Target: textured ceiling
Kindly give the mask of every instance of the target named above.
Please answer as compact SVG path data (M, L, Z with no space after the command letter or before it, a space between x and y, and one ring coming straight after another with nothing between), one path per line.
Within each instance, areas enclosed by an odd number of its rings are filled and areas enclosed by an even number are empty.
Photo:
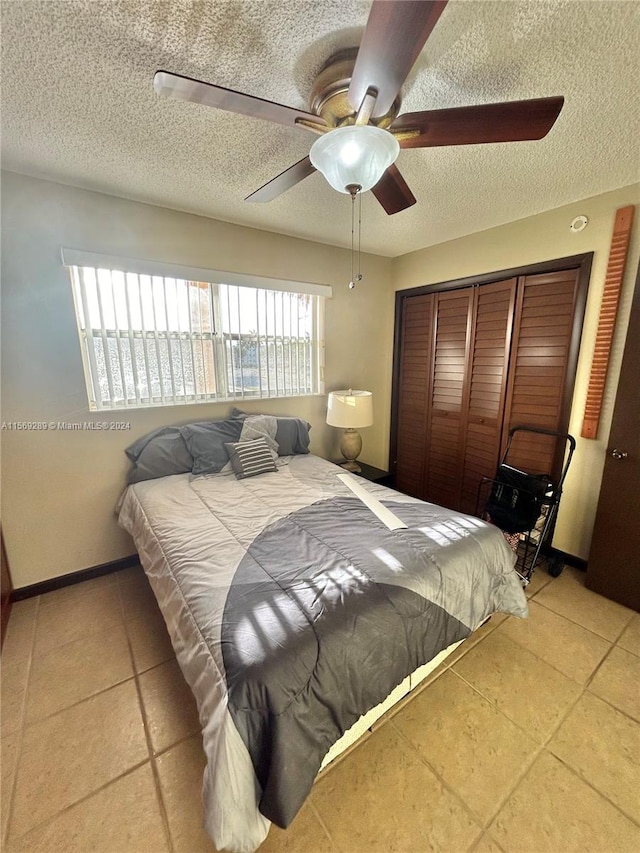
M361 0L217 0L213 2L80 2L3 0L2 5L2 143L4 168L263 229L346 246L350 238L350 202L316 173L270 204L248 204L243 197L307 154L314 137L310 133L156 95L151 85L155 70L165 69L304 109L316 72L335 50L358 43L370 4ZM639 180L640 104L636 87L640 76L640 2L544 0L462 2L451 0L404 86L403 112L564 94L565 106L549 136L543 141L402 151L397 162L418 200L414 207L388 218L369 192L363 198L363 249L387 256L397 255L523 217Z

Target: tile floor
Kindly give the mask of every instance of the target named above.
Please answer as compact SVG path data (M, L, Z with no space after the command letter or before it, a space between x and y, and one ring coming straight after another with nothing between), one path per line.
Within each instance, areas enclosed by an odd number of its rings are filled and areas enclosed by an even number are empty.
M260 853L346 853L443 851L447 853L572 853L623 853L640 850L640 616L585 589L581 572L568 569L555 581L539 569L530 587L530 620L496 617L460 649L419 693L382 721L368 738L322 776L289 831L273 828ZM132 569L15 604L2 656L2 849L46 853L212 853L213 848L201 828L200 781L204 763L193 699L180 674L157 606L141 569Z

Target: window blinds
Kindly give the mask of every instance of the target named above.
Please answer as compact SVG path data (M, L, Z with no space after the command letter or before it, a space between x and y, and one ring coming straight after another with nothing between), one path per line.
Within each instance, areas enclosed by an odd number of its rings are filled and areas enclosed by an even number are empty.
M308 395L322 392L323 344L322 336L323 293L331 288L311 284L307 289L320 292L305 292L301 283L295 291L270 286L281 281L253 277L248 285L221 281L199 280L192 273L207 273L203 278L212 279L214 271L116 259L63 249L63 259L70 269L90 407L94 410L117 409L243 399Z

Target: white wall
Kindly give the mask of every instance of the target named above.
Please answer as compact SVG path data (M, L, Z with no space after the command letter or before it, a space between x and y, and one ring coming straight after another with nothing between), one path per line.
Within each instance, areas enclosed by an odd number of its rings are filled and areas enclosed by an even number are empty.
M594 251L594 256L569 428L578 444L562 500L553 545L579 558L587 559L589 550L612 416L640 249L640 209L636 211L598 438L594 440L582 439L580 435L615 213L619 207L640 203L640 185L637 184L551 211L402 256L393 261L393 282L397 290L521 266ZM574 234L569 229L570 222L579 214L587 215L589 223L585 230Z
M351 260L348 251L9 173L2 174L2 421L131 421L130 432L2 432L2 523L13 581L16 588L120 558L135 552L128 535L118 527L113 510L128 471L123 449L136 438L159 426L227 416L232 404L186 406L89 415L69 278L60 260L60 247L328 284L333 286L333 298L326 302L326 390L348 386L368 389L374 392L375 425L363 431L363 460L382 467L387 462L393 302L390 259L363 255L363 282L354 292L347 289ZM298 415L312 422L312 451L329 458L338 458L339 431L325 425L326 396L243 404L245 410Z

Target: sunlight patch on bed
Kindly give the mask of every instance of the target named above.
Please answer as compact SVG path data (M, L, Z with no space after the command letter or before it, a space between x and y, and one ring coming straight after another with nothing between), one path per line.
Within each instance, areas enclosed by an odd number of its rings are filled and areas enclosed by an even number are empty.
M396 573L403 571L403 567L402 563L385 549L383 548L374 548L371 553L389 568Z

